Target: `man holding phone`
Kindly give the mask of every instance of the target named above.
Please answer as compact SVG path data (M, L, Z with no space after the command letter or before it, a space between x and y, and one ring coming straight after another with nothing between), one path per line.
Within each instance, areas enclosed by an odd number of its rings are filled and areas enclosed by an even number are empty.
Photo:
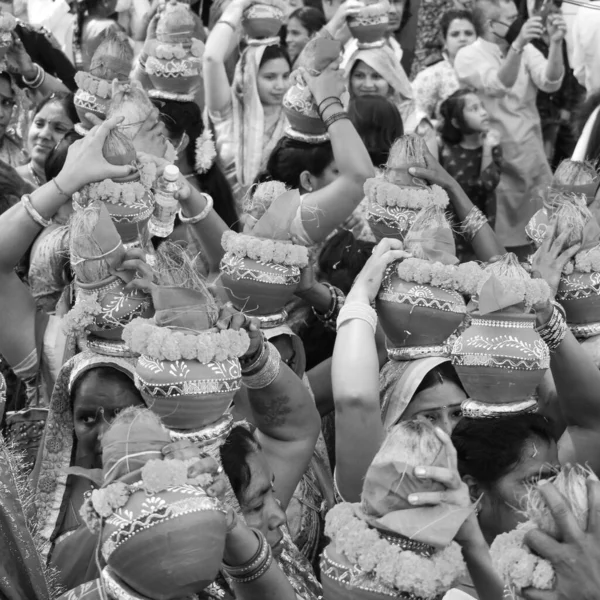
M460 50L455 61L455 68L461 84L475 89L480 95L491 120L491 126L500 132L505 160L500 183L496 191L497 200L496 232L504 246L524 257L530 248L523 228L541 204L537 191L550 183L551 171L544 149L540 119L536 106L537 89L550 93L560 88L564 74L562 44L567 29L564 20L559 13L549 13L545 24L542 16L535 16L525 21L520 18L516 4L511 0L477 0L473 11L481 37L473 44ZM547 31L550 48L547 60L530 42L541 37Z

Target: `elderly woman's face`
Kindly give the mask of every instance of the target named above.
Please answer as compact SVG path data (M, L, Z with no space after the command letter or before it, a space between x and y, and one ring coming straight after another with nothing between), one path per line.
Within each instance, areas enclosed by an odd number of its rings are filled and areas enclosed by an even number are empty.
M350 82L351 94L355 96L376 95L386 97L390 95L391 90L390 86L384 78L376 71L364 62L359 60L352 71Z
M75 435L77 440L77 453L79 466L86 466L92 468L102 468L102 451L101 444L104 434L118 413L128 407L142 404L141 398L132 381L129 386L119 378L112 379L104 377L96 370L92 369L84 374L76 386L73 400L74 422Z

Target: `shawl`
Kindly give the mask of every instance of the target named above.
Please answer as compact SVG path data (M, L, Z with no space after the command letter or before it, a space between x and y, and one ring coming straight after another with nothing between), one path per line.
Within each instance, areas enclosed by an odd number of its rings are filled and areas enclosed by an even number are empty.
M51 398L47 423L37 460L32 475L32 485L35 490L37 518L42 546L41 552L44 559L48 558L52 546L59 532L65 511L68 506L67 481L68 477L67 470L71 465L75 443L73 413L70 397L71 389L78 378L91 369L104 366L113 367L129 375L133 379L134 363L125 359L98 355L88 352L82 352L65 363L58 375Z
M398 423L426 375L437 366L450 361L450 358L436 357L431 357L410 361L388 361L380 371L380 398L382 417L385 430Z
M0 438L0 546L2 550L2 559L0 563L0 597L7 600L49 600L51 585L46 579L43 563L39 555L26 518L28 489L27 482L23 480L23 471L16 458L7 447L4 440Z
M243 53L236 66L232 88L233 126L236 177L238 185L244 188L250 186L273 150L279 139L283 136L287 123L285 116L282 109L270 139L264 144L265 125L264 112L258 91L257 79L261 61L267 46L279 44L279 37L265 40L251 41L249 46Z

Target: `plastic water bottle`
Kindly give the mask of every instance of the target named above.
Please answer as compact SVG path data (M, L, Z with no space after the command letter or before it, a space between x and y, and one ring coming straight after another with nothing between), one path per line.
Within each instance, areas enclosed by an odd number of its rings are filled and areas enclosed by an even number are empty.
M176 192L180 189L179 179L180 173L178 167L174 165L168 165L165 168L162 176L158 179L154 195L155 203L155 209L149 223L149 231L151 235L164 238L169 236L173 232L175 218L179 207L179 203L175 196Z

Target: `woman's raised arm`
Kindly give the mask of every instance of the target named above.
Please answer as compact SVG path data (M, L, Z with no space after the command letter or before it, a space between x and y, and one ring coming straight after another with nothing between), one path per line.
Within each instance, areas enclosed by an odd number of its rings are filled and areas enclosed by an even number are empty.
M339 172L337 179L327 186L304 197L302 208L302 223L311 240L316 243L324 241L330 233L344 222L352 213L364 197L363 187L366 180L376 175L371 160L362 140L351 122L348 118L341 118L332 122L328 128L336 167ZM315 78L303 70L302 75L311 91L318 106L325 99L340 98L345 91L345 86L342 73L335 65L331 65ZM321 116L325 120L343 112L341 101L338 103L328 104Z
M336 454L336 482L339 492L346 502L356 502L360 500L364 477L383 440L384 435L379 398L379 361L375 337L377 316L371 305L379 290L386 267L394 261L408 256L402 249L402 243L393 239L384 239L376 246L352 288L338 317L338 330L332 361L332 379L335 408Z
M209 112L220 112L226 109L231 101L231 88L227 74L225 62L232 52L238 42L238 34L243 12L247 4L247 0L234 0L226 9L221 17L214 26L208 37L203 58L203 71L206 106Z
M0 352L13 367L28 357L35 348L35 320L36 306L29 290L19 279L13 269L43 228L49 224L51 219L61 206L71 199L72 194L88 183L111 177L122 177L131 173L132 166L112 166L103 158L102 149L107 134L122 118L109 120L93 130L82 140L75 142L69 149L65 165L57 177L42 186L30 195L25 195L21 202L4 213L0 219Z

